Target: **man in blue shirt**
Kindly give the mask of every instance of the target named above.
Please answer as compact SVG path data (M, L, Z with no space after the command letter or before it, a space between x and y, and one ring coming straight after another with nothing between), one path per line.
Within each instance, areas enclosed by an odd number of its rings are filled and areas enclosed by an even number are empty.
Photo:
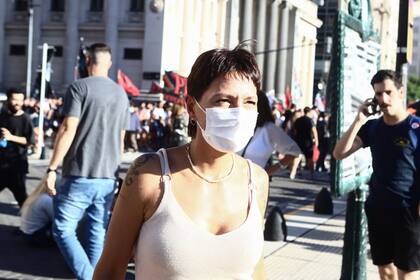
M362 147L371 147L373 173L371 179L369 196L366 202L365 207L368 220L369 238L373 263L378 266L381 279L419 279L420 261L420 228L419 205L420 189L418 178L420 161L419 156L419 150L420 118L408 115L404 107L404 93L400 77L393 70L379 70L372 79L371 84L375 93L374 97L379 105L383 116L366 122L372 101L368 100L362 104L352 125L337 143L334 150L334 157L339 160L345 158Z

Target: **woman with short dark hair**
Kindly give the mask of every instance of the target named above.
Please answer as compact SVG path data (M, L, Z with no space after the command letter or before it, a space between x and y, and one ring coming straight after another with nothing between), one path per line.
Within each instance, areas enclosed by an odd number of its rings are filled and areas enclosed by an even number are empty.
M161 149L155 154L147 154L136 159L129 170L114 210L104 250L95 272L94 279L122 279L133 250L136 256L136 279L264 279L262 260L263 240L263 220L268 194L268 177L263 169L234 153L243 149L253 134L257 118L257 92L260 88L260 74L253 54L243 49L235 48L234 50L216 49L205 52L198 57L188 78L188 95L186 100L189 117L189 131L192 141L186 145L165 150Z

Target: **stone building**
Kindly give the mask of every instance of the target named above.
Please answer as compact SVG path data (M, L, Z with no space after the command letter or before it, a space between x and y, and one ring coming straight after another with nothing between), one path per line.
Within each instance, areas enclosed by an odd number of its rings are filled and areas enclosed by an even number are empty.
M96 42L106 42L113 50L113 65L110 76L115 79L118 68L122 69L134 83L143 89L148 89L153 81L160 81L165 71L174 71L187 76L194 61L199 54L211 48L220 47L232 48L242 41L252 39L257 41L252 50L256 52L258 62L263 73L263 89L274 90L278 96L282 97L286 89L290 89L295 102L302 106L311 104L312 98L314 63L317 28L321 26L321 22L317 17L318 1L303 0L149 0L88 0L32 0L34 9L32 74L41 64L41 52L37 47L45 42L56 47L56 54L52 62L53 73L51 80L52 87L57 91L63 92L67 85L74 80L75 68L80 45L79 38L83 37L87 45ZM27 0L1 0L0 5L0 90L10 86L24 86L26 79L28 28ZM33 74L32 84L36 75Z

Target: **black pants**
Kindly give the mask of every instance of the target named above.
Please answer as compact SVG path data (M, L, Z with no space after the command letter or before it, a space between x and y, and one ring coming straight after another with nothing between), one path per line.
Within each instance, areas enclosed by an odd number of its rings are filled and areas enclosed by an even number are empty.
M136 151L138 151L137 136L138 132L136 131L126 131L125 138L125 147L124 145L125 150L132 149L133 149Z
M27 197L25 180L26 182L26 171L22 168L18 168L10 167L8 168L0 168L0 191L5 190L3 189L8 188L13 194L20 207L22 206Z
M330 143L329 138L324 138L320 140L319 145L320 154L318 160L316 164L316 170L321 169L324 171L326 170L325 165L325 159L329 151L329 147Z

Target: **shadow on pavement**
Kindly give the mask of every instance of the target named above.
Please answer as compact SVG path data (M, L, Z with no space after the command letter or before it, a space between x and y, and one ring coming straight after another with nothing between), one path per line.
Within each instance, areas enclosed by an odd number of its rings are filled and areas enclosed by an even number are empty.
M26 274L38 277L47 277L64 279L75 278L66 265L57 247L38 248L28 245L17 232L17 227L4 225L0 225L0 239L2 260L0 263L0 271L6 271L18 274ZM22 279L22 275L17 275L17 279Z
M337 254L341 256L342 254L342 246L336 246L321 244L306 242L304 242L300 240L296 240L291 243L294 244L304 246L305 249L314 251L319 252L325 252Z

